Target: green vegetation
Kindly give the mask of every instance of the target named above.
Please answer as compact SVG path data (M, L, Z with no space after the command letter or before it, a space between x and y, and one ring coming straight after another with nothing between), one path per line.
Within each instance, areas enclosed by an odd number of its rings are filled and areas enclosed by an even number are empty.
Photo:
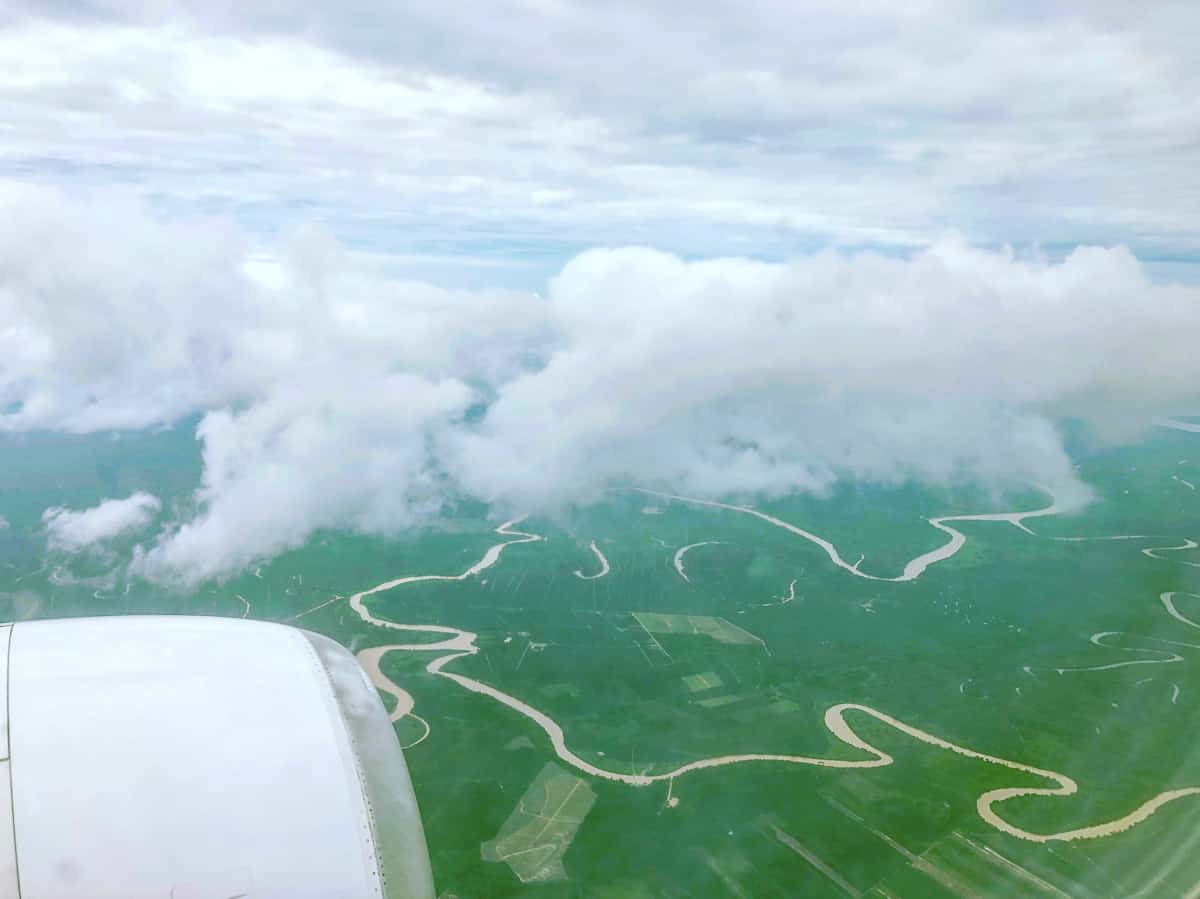
M1081 513L1030 520L1033 536L1003 522L959 522L969 540L960 552L907 584L865 580L832 565L822 549L750 516L619 492L597 507L519 526L548 539L508 547L496 565L465 581L411 583L367 598L372 613L401 623L446 625L476 633L479 652L445 668L489 685L551 716L581 759L612 772L654 775L706 757L751 753L858 759L867 755L836 740L822 724L826 708L859 702L963 747L1070 775L1080 787L1071 797L1022 797L995 809L1016 826L1042 834L1118 819L1160 791L1200 784L1200 752L1193 723L1200 698L1200 633L1183 619L1200 620L1200 549L1142 553L1199 537L1200 475L1200 436L1163 430L1136 447L1079 452L1080 473L1102 496ZM381 661L382 672L410 693L430 735L409 718L397 722L417 791L440 891L458 896L950 896L1183 896L1200 878L1199 798L1180 799L1129 830L1096 840L1037 844L1005 835L979 817L975 799L986 790L1046 784L1034 777L931 747L865 715L847 718L857 734L896 759L887 767L845 770L756 762L705 770L639 788L569 769L537 723L508 707L424 670L433 653L391 651ZM0 512L12 523L0 536L0 603L9 617L169 612L243 616L278 620L323 632L355 650L396 642L393 634L364 624L345 602L351 594L403 575L462 573L500 540L482 512L462 513L439 530L387 539L328 533L227 583L178 594L109 574L132 548L121 544L102 559L45 558L37 517L49 505L82 506L139 488L158 493L168 508L194 486L194 448L183 430L131 439L65 438L0 447ZM829 539L865 572L894 577L908 560L945 542L928 517L1044 506L1042 495L997 496L909 488L847 488L832 496L749 503ZM677 548L709 540L721 542L687 554L685 582L672 565ZM1053 537L1155 534L1148 540L1060 541ZM611 573L587 581L599 568L591 540L611 563ZM1159 598L1174 592L1177 617Z

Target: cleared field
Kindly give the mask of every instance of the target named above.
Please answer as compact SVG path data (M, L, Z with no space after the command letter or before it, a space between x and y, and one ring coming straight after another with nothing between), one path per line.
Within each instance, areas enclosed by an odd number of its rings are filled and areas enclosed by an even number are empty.
M698 692L716 688L723 685L723 679L715 672L709 672L687 675L681 678L690 692Z
M495 838L481 845L481 857L485 862L506 862L523 883L561 880L567 877L562 858L596 800L595 794L584 780L568 773L553 762L546 764L525 792Z
M761 639L723 618L703 615L673 614L665 614L649 612L632 612L633 616L646 631L651 634L695 635L707 637L719 643L734 644L763 644Z

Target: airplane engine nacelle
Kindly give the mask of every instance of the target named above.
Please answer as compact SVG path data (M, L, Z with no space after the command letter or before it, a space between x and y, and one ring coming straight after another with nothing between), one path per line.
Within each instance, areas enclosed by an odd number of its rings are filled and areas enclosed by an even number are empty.
M325 637L277 624L216 618L148 616L29 621L0 626L0 688L8 700L0 709L0 897L46 899L168 899L432 897L434 891L421 823L404 759L378 694L348 651Z

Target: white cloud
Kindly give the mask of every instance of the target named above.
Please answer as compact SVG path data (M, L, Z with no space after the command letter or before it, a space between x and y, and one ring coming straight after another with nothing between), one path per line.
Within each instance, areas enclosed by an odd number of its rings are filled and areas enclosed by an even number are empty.
M572 261L552 286L549 298L562 345L545 367L506 384L480 426L454 435L458 478L473 494L514 503L548 504L594 492L613 482L649 481L701 493L825 491L838 479L898 481L1071 484L1075 480L1055 426L1062 417L1080 417L1114 433L1146 425L1150 410L1190 405L1200 396L1192 337L1200 325L1200 290L1151 286L1137 260L1124 250L1080 249L1061 264L1028 263L949 240L908 260L826 253L777 265L730 258L690 263L664 253L640 249L591 251Z
M204 443L204 482L196 496L202 510L135 559L134 571L156 579L193 581L229 573L265 557L300 545L318 528L387 534L429 522L438 513L447 490L429 441L462 415L472 398L472 392L459 381L434 381L408 374L354 376L343 379L283 388L242 413L210 412L197 430Z
M0 186L0 351L0 408L16 409L0 416L0 430L56 429L81 432L110 428L139 428L172 421L193 411L249 403L302 377L315 383L344 379L343 371L378 373L396 365L436 377L448 373L485 382L501 377L525 354L546 346L540 301L530 294L499 290L477 293L446 291L431 285L384 281L352 266L338 246L319 232L295 233L276 262L273 287L248 274L248 245L233 226L213 220L173 222L152 215L144 204L108 192L77 203L50 189Z
M161 502L156 496L143 492L137 492L124 499L106 499L96 506L78 511L55 507L45 510L42 517L49 549L77 552L107 541L142 530L152 521L161 509Z
M683 18L674 3L511 0L481 10L446 3L357 0L340 3L212 2L16 2L27 13L0 31L1 100L6 128L0 134L0 169L45 182L93 185L122 180L174 207L218 209L270 232L303 208L350 242L399 250L411 258L463 257L456 266L437 264L438 277L487 284L470 260L507 260L527 285L581 246L637 243L708 257L738 252L780 257L818 244L925 246L951 225L977 244L1127 242L1144 252L1177 258L1198 253L1192 102L1200 88L1200 65L1189 41L1200 16L1194 3L1056 5L1054 9L979 3L806 4L693 2Z
M219 577L302 542L323 527L384 534L434 521L447 498L470 496L527 512L587 501L609 485L636 483L705 494L823 492L839 479L1005 487L1033 482L1078 489L1057 425L1065 417L1079 417L1108 434L1125 436L1165 415L1198 407L1200 364L1192 343L1200 329L1200 289L1152 284L1139 261L1124 249L1081 248L1060 264L1021 259L947 239L906 259L827 252L773 264L729 257L693 262L645 248L588 251L570 261L543 296L506 290L456 291L387 277L319 232L298 233L269 259L252 254L232 227L167 220L134 203L77 203L52 192L0 196L0 222L24 222L0 234L0 397L13 411L0 415L0 429L90 430L147 426L199 412L204 469L196 496L136 555L135 571L170 584ZM141 495L81 512L51 510L45 519L53 545L82 547L154 517L158 500Z

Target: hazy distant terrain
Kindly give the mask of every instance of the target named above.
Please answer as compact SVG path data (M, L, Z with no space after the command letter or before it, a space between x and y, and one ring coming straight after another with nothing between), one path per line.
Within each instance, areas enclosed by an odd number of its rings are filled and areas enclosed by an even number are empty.
M948 543L927 518L1042 509L1051 499L1035 487L1019 493L841 487L830 497L732 500L827 540L850 568L841 567L815 542L745 512L620 490L588 508L501 525L479 504L462 503L435 529L383 539L319 531L307 544L227 581L177 594L124 573L138 530L83 551L47 548L43 511L144 491L162 498L161 520L187 499L200 467L190 428L149 434L5 438L0 448L0 557L5 617L182 612L287 621L328 634L356 650L404 646L374 655L379 676L411 698L412 710L396 721L421 803L439 889L444 895L953 895L1180 895L1200 878L1191 825L1200 797L1182 796L1116 834L1038 843L1005 832L980 816L975 800L990 789L1055 786L1044 778L947 750L858 710L844 713L852 733L895 760L873 768L759 760L730 763L639 784L704 759L770 755L861 763L873 758L827 729L826 710L844 703L866 707L958 747L1067 776L1079 784L1075 796L1026 796L999 801L992 810L1009 826L1036 836L1063 834L1121 819L1162 792L1200 785L1200 757L1192 727L1200 697L1200 553L1187 545L1200 535L1200 437L1161 427L1135 446L1076 450L1078 474L1100 497L1078 513L1007 521L947 521L967 542L908 582L893 582L907 563ZM351 607L351 597L387 582L426 575L463 575L462 580L413 580L357 599L373 625ZM562 728L564 755L539 719ZM432 674L425 666L467 649Z

